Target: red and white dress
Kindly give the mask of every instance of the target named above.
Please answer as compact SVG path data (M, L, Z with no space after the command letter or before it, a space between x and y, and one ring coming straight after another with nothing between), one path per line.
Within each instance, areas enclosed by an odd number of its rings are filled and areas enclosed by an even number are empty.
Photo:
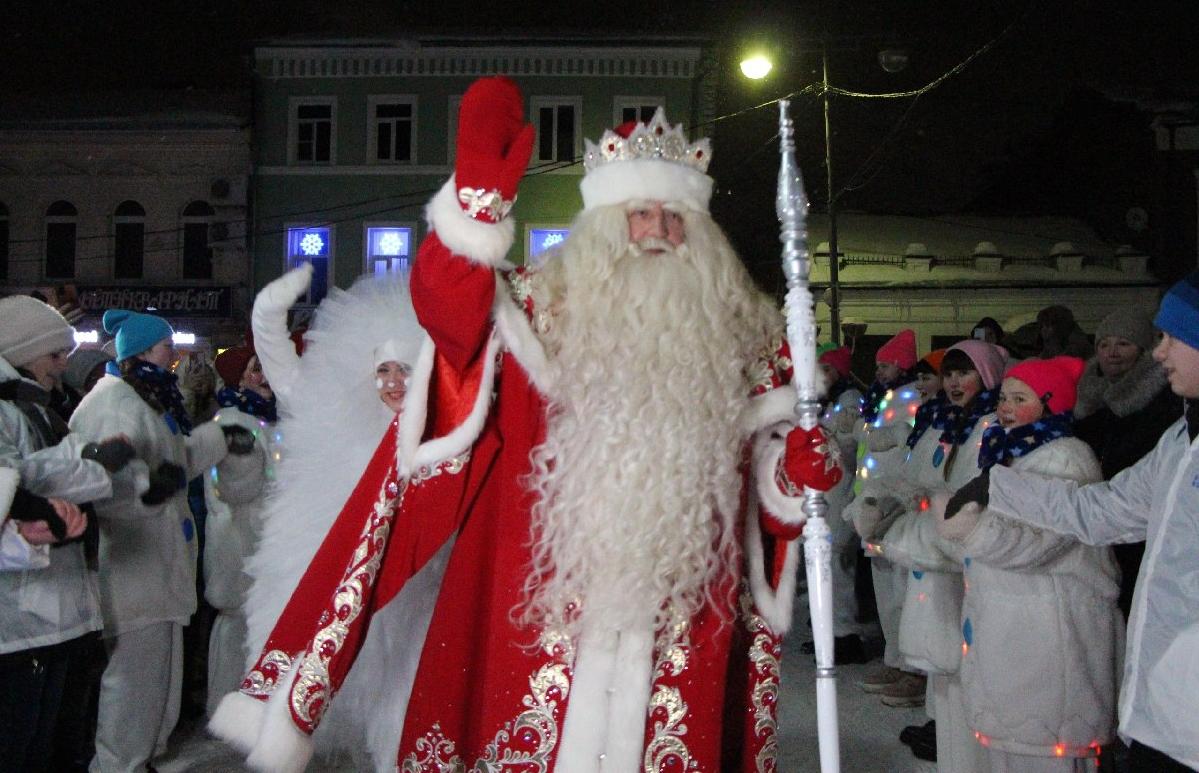
M301 770L312 752L310 737L360 649L374 613L384 607L451 537L455 539L409 697L394 765L401 771L774 771L780 647L794 596L798 528L778 539L762 528L762 521L798 525L800 498L782 492L777 471L784 440L771 430L791 419L795 394L785 388L792 367L783 341L766 341L745 378L752 425L746 427L741 554L715 594L733 615L705 606L676 636L626 635L619 642L579 643L549 630L514 623L531 557L529 542L533 496L523 483L531 469L530 454L544 439L547 417L546 357L533 323L537 316L529 290L536 273L496 267L504 250L487 243L496 227L468 221L456 207L452 180L429 208L434 232L422 244L411 282L412 299L429 337L416 367L405 412L384 438L239 691L226 698L212 724L214 732L250 753L250 764L265 770Z

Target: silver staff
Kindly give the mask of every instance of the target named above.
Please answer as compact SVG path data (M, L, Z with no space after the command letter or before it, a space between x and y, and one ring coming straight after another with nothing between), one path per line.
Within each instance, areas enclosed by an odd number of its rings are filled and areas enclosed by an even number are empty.
M779 100L780 163L776 207L781 227L780 238L783 245L782 264L787 286L785 303L786 331L794 367L793 381L798 397L796 408L800 426L808 430L818 425L821 412L816 374L816 327L813 298L808 287L810 268L806 229L807 202L800 170L796 159L793 124L789 116L789 100ZM832 616L831 537L825 518L827 506L822 492L805 487L803 509L807 518L804 529L804 548L813 636L815 645L818 736L822 773L839 773L839 738Z

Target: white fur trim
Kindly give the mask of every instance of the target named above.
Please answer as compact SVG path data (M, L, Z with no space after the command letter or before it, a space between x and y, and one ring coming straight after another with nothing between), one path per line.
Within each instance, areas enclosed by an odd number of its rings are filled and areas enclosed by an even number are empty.
M206 730L212 735L229 744L246 755L253 749L262 726L266 708L266 703L236 691L224 696L209 721Z
M552 394L553 378L552 370L542 344L536 336L523 311L519 309L508 293L504 292L498 287L493 308L493 313L499 337L505 347L515 358L528 375L534 386L545 396Z
M2 524L7 517L17 490L20 484L20 478L19 474L16 470L9 468L0 468L0 524Z
M796 584L796 576L799 563L799 541L794 539L784 544L786 552L784 566L778 588L772 590L765 564L764 550L756 503L751 503L745 535L750 591L758 612L776 635L782 636L790 629Z
M426 207L426 219L442 243L454 253L472 261L493 267L510 268L511 264L504 260L514 240L514 225L512 220L507 218L493 224L476 220L467 216L458 202L455 178L451 176Z
M795 410L798 399L794 389L789 386L782 386L750 398L750 410L743 418L743 428L748 435L770 426L782 422L794 424L797 418Z
M299 674L298 663L304 653L297 653L290 671L280 678L276 688L266 703L259 733L253 749L245 761L249 767L261 773L302 773L308 765L315 747L311 737L300 730L293 721L290 710L290 693Z
M434 362L434 344L427 334L410 381L403 412L399 423L398 454L398 470L401 477L406 477L419 468L434 465L465 451L476 441L486 420L491 402L499 341L493 334L484 352L484 367L473 406L467 418L447 435L420 442L427 418L429 390Z
M603 165L587 173L579 185L585 210L637 200L679 202L696 211L708 213L714 179L685 164L655 159L634 159Z
M776 471L785 450L785 440L777 437L759 440L754 449L754 463L755 483L760 505L779 520L789 525L802 525L807 519L802 510L803 498L788 496L779 489L776 480Z

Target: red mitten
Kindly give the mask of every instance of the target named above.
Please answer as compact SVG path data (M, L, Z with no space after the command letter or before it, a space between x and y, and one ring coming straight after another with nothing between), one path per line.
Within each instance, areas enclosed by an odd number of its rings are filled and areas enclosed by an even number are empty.
M455 174L459 203L468 216L486 222L497 222L505 217L515 200L518 185L527 168L534 140L534 126L525 123L523 98L518 86L509 78L497 76L479 79L469 87L462 99L459 115Z
M806 486L821 491L827 491L834 487L842 480L843 474L839 461L823 429L818 426L810 430L805 430L797 426L788 434L782 463L784 473L789 481L799 490Z

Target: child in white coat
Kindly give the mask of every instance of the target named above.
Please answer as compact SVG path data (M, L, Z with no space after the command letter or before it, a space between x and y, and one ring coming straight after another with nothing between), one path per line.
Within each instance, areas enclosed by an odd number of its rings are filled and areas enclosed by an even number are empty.
M967 722L987 752L992 773L1065 773L1092 768L1100 747L1114 736L1117 675L1123 644L1123 621L1118 608L1119 572L1109 548L1084 545L1073 538L1013 520L972 505L948 521L935 511L939 535L961 546L966 587L962 613L962 681ZM978 465L985 470L999 464L1024 472L1088 484L1103 479L1099 465L1088 445L1073 436L1071 410L1085 362L1074 357L1057 357L1047 360L1030 360L1013 367L1004 379L997 411L999 421L984 434Z

